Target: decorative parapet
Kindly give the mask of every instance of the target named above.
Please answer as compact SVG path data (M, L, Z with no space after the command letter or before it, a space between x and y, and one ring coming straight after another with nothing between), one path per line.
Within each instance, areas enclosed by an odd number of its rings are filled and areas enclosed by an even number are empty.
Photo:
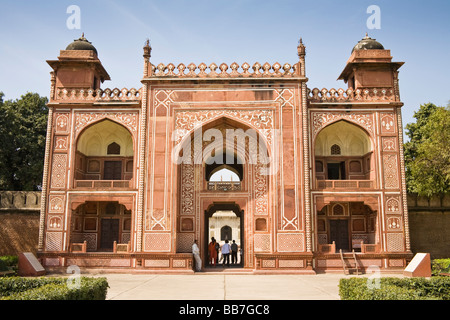
M40 211L41 191L0 191L0 211L16 210L29 211Z
M105 102L112 101L117 102L136 101L140 101L141 97L141 89L134 89L136 88L128 89L124 88L120 90L119 88L111 89L96 89L64 88L56 88L55 95L53 101L83 102Z
M387 101L385 102L399 101L399 99L395 93L394 88L375 88L347 89L333 89L321 89L316 88L312 89L307 88L307 98L312 102L380 102Z
M257 62L252 66L246 62L240 65L235 62L229 66L224 63L220 64L219 66L213 63L208 66L204 63L200 63L198 66L192 63L186 66L182 63L175 67L175 65L171 63L166 65L162 63L158 64L158 66L152 65L152 71L151 78L158 77L192 78L235 78L258 77L278 78L299 76L298 63L293 65L286 63L282 65L277 62L272 65L268 63L261 64Z

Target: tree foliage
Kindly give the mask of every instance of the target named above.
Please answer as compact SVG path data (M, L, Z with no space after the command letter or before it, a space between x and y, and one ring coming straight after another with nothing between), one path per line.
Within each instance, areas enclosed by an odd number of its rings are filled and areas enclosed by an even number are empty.
M406 177L408 192L416 193L422 196L428 197L450 193L450 107L439 107L431 103L421 105L419 110L415 113L416 123L411 123L406 126L406 133L411 140L405 144L405 155Z
M27 93L20 98L14 101L10 100L3 101L4 94L0 91L0 190L22 190L26 191L39 190L42 182L42 174L44 161L46 132L48 112L47 103L47 98L39 96L37 93Z

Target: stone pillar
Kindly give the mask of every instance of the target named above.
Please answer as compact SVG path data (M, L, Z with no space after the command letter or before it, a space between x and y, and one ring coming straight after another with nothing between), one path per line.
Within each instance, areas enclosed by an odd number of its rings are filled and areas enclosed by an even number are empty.
M307 90L306 81L301 80L301 94L302 108L303 148L304 158L303 156L304 168L304 175L305 209L305 224L306 252L312 252L311 216L311 210L310 175L309 152L309 133L307 99ZM300 69L299 71L301 76L306 77L305 68L305 60L306 50L301 38L297 47L298 51Z
M39 231L38 250L41 251L43 250L44 242L45 217L46 215L47 199L48 179L49 165L50 151L52 131L53 113L53 108L49 107L47 127L46 138L45 152L43 172L43 177L41 195L40 219L39 226Z
M138 195L138 203L136 215L137 231L136 238L136 245L135 252L142 252L143 222L144 207L145 177L145 167L146 163L145 159L147 123L147 105L148 89L146 84L144 84L142 90L140 132L139 143L139 160ZM149 71L151 47L149 45L149 41L147 40L144 50L144 77L149 76L148 69Z

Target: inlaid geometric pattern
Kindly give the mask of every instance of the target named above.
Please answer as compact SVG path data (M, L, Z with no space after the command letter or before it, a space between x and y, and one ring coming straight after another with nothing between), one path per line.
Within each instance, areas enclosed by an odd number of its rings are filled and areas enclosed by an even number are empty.
M271 237L270 234L255 234L254 237L254 251L257 252L269 252L271 247L270 240Z
M54 188L64 188L65 186L67 155L65 154L55 154L53 157L52 166L51 183L51 187Z
M177 233L177 252L182 253L191 253L192 251L192 247L194 240L195 234L193 233Z
M278 233L277 236L277 241L278 251L281 252L303 252L304 250L303 234L286 234L288 233L282 234Z
M389 259L389 266L392 267L404 267L404 260L402 259Z
M144 235L144 251L153 252L166 252L170 251L171 245L171 234L169 233L148 233Z
M176 259L174 259L172 263L174 268L185 268L186 266L186 260Z
M400 252L404 251L403 237L403 233L387 233L386 235L387 247L387 251L390 252Z
M62 249L62 232L47 232L46 235L46 251L61 251Z
M265 268L275 268L276 266L276 260L269 259L266 259L262 260L262 267Z
M170 266L170 260L166 259L157 260L149 259L145 259L144 266L147 267L166 267L166 268Z
M399 188L398 173L397 158L396 154L385 154L384 153L383 158L384 180L386 189L387 188Z
M112 259L110 260L110 264L111 266L120 267L129 267L131 266L131 262L130 259Z
M60 259L58 258L45 258L44 261L44 266L59 266L60 264Z
M302 260L279 260L278 264L280 268L303 268L304 266L304 261Z

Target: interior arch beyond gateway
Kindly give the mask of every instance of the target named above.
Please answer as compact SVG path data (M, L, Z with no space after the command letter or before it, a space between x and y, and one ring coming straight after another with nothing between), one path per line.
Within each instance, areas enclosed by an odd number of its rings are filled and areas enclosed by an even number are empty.
M243 235L244 225L244 210L240 209L239 205L233 202L214 202L205 211L205 227L205 231L204 248L206 253L205 266L211 267L213 266L209 258L208 245L211 242L211 238L214 237L221 247L225 242L226 239L231 246L233 239L237 245L238 250L237 255L237 264L231 264L231 255L230 258L230 267L243 267L244 263L242 254L244 246L244 239ZM219 250L218 255L218 259L220 259L221 255ZM222 263L224 262L219 260L218 263Z

